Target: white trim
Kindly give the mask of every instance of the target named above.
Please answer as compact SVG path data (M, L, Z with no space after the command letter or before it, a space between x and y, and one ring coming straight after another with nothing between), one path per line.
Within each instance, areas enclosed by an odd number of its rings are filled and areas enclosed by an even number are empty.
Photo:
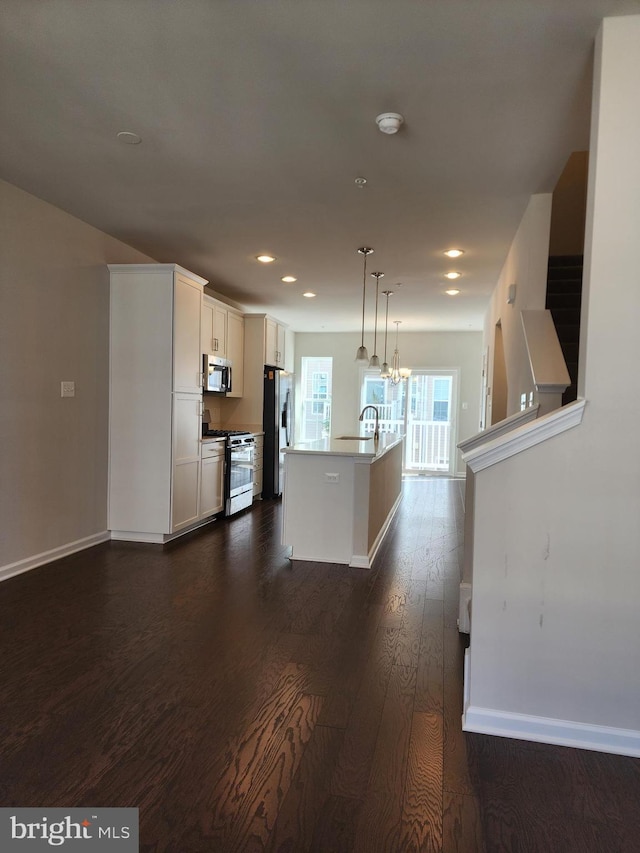
M504 435L463 454L463 460L471 469L475 473L513 456L580 424L582 420L586 401L582 399L567 405L533 421L517 428Z
M458 443L457 447L464 454L516 428L537 418L540 406L538 404L518 412Z
M109 271L119 273L152 274L156 274L164 272L175 272L186 276L195 282L203 286L208 285L209 281L177 264L159 264L107 264Z
M117 541L127 541L151 544L165 544L212 522L217 520L217 516L213 515L188 524L169 534L146 532L119 530L112 530L110 538Z
M0 568L0 582L7 579L77 552L94 546L110 539L110 531L103 532L71 542L53 549L46 551L7 565Z
M588 724L570 721L498 711L493 709L470 706L466 707L462 719L463 730L480 733L591 750L615 754L640 757L640 731Z
M529 362L531 373L536 390L542 393L563 392L571 383L570 377L558 338L556 328L549 308L540 310L521 310L521 321Z

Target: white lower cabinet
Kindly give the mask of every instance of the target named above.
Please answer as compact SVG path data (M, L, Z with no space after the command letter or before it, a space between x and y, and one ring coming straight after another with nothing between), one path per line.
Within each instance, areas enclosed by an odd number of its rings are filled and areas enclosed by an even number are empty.
M224 487L225 441L220 441L202 443L201 469L200 480L200 518L204 518L221 512L224 507Z
M196 521L199 517L199 493L201 418L202 405L201 396L192 394L174 394L173 427L174 442L173 453L172 525L172 533Z

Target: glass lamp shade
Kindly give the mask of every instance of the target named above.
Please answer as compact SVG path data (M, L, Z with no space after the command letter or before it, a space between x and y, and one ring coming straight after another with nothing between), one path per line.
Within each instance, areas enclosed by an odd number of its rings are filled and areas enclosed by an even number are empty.
M381 367L381 378L389 378L391 375L391 370L388 363L384 362Z
M369 358L367 348L364 346L360 346L357 351L355 362L363 364L369 364Z
M379 357L375 354L373 354L369 362L369 368L375 369L379 369L380 367Z
M410 368L400 368L399 371L401 379L405 379L411 376L411 372L412 372Z

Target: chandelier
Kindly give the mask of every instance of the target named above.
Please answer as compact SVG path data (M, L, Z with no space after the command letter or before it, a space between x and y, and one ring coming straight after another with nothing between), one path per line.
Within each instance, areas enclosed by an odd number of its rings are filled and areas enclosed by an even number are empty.
M411 368L402 368L400 365L400 359L398 345L399 324L403 321L397 320L393 321L396 325L396 344L393 356L389 380L394 385L399 384L401 380L406 379L411 375Z

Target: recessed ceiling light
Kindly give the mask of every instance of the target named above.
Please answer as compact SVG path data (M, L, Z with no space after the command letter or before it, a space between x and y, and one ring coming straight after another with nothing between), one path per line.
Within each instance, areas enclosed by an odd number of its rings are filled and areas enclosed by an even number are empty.
M459 272L455 272L451 271L453 272L447 272L444 276L448 279L453 280L457 279L461 277L461 273Z
M366 177L359 176L355 178L354 182L358 188L362 188L366 185L367 181Z
M138 134L132 132L126 131L122 131L117 133L117 139L122 142L126 144L133 145L137 145L141 143L142 139Z
M308 298L312 298L316 296L316 294L312 292L308 291L303 293L303 296Z
M266 263L264 264L270 263L276 260L276 258L277 257L266 254L261 254L257 256L256 255L256 259L262 263Z
M458 249L451 249L444 252L445 255L451 258L455 258L459 257L464 254L464 250Z
M458 289L452 288L445 291L446 294L452 296L458 295L460 292Z
M285 283L293 283L297 281L296 277L290 275L286 275L281 278L281 280Z

